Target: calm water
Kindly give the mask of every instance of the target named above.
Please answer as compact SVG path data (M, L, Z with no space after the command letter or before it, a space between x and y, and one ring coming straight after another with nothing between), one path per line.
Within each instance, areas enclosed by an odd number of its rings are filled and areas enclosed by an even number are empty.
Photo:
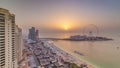
M54 42L56 45L58 47L69 53L79 59L82 59L98 67L99 68L120 68L120 38L119 40L120 36L115 34L116 35L110 34L105 34L103 35L115 39L114 41L102 41L92 42L82 41L84 42L80 41L82 42L78 41L54 41ZM44 34L40 36L45 37L52 37L63 38L71 36L69 35L73 35L76 33L72 34L68 34L62 33L64 34ZM79 51L79 52L84 54L86 56L81 56L77 54L74 53L74 51Z

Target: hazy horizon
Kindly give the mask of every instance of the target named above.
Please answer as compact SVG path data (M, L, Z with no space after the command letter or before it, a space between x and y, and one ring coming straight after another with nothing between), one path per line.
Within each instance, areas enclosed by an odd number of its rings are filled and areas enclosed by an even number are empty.
M84 26L91 24L94 24L99 27L100 30L104 32L120 32L119 30L120 28L120 1L116 0L96 0L0 0L0 7L10 10L10 12L15 14L16 16L16 22L23 30L24 34L26 33L29 28L33 26L40 30L41 33L47 32L50 33L54 33L71 32L80 32Z

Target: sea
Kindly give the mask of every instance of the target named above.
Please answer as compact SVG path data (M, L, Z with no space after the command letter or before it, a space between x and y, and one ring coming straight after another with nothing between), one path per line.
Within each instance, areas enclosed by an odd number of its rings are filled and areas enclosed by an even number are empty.
M56 46L61 49L75 57L76 59L80 60L84 60L84 61L89 63L97 67L98 68L120 68L120 33L102 33L104 34L99 34L99 36L106 37L114 39L115 40L107 41L73 41L57 40L53 41L55 45ZM42 33L40 34L41 38L67 38L74 35L80 35L80 33ZM80 53L80 54L74 52L76 51ZM79 55L82 54L84 55Z

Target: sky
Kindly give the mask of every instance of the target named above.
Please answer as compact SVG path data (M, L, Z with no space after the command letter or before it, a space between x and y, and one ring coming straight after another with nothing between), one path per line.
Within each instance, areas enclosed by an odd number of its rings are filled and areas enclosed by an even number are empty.
M33 26L40 30L40 32L54 33L69 32L79 32L86 26L90 24L92 24L96 25L99 29L100 30L104 32L120 32L120 0L0 0L0 6L1 8L5 8L9 10L12 13L16 15L16 21L17 25L22 28L23 32L26 33L29 28Z

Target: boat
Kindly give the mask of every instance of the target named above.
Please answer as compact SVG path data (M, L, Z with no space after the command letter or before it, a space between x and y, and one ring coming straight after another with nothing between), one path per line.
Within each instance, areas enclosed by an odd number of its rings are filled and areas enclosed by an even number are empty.
M81 56L86 56L84 54L77 51L75 51L73 52Z

